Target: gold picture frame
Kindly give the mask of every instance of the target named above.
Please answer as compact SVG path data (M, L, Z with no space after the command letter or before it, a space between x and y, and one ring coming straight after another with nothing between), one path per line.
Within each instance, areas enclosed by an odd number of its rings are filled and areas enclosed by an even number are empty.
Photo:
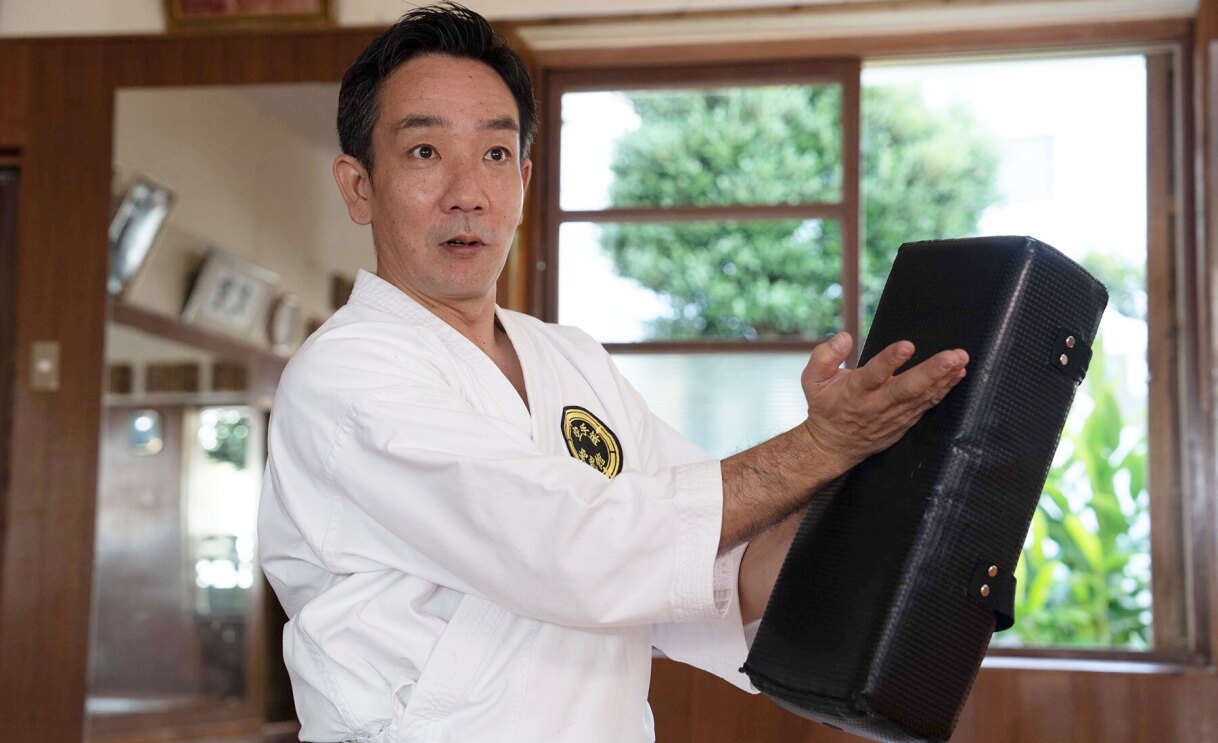
M332 0L165 0L167 25L170 31L192 32L240 29L301 28L329 27L334 25Z

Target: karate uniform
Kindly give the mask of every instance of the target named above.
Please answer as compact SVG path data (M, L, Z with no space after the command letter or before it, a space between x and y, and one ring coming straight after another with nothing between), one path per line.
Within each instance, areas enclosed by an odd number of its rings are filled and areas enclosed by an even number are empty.
M653 645L671 658L698 666L752 692L740 669L747 652L738 606L737 578L742 547L717 557L722 505L720 465L652 415L597 342L579 331L500 309L496 315L512 342L523 369L529 407L487 355L404 293L370 273L360 272L351 299L302 347L286 367L272 411L266 476L258 518L261 564L290 618L283 636L304 741L633 743L655 740L647 697Z

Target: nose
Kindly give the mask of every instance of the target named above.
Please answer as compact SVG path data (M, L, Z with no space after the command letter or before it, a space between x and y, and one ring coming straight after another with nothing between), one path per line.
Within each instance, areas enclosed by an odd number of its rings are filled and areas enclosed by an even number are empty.
M481 212L487 208L487 196L480 170L479 164L463 161L456 164L450 174L444 199L444 209L448 212Z

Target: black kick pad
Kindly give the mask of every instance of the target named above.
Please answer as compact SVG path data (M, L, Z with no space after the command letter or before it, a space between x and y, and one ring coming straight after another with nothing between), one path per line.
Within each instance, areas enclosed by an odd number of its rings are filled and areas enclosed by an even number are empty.
M967 377L894 446L865 460L839 480L837 494L815 498L792 543L743 670L757 688L780 705L804 717L880 741L945 741L950 737L994 631L1008 628L1013 620L1014 570L1078 384L1085 375L1108 292L1089 273L1053 248L1029 237L985 237L903 244L886 283L860 364L899 339L913 340L918 350L902 371L945 349L964 348L970 356Z

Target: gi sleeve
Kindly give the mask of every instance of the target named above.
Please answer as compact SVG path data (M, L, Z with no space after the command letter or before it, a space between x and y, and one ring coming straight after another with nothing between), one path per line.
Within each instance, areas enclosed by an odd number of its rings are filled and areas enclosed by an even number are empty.
M757 693L747 676L740 671L748 654L749 645L743 628L738 595L740 566L747 543L716 557L713 568L713 585L717 602L727 608L718 616L696 621L655 623L652 628L652 645L666 657L707 671L751 693ZM652 453L660 466L708 460L709 455L649 411L641 395L614 369L622 395L639 412L631 418L635 423L637 440L648 442ZM718 479L713 483L706 484L713 488L722 503L722 480Z

